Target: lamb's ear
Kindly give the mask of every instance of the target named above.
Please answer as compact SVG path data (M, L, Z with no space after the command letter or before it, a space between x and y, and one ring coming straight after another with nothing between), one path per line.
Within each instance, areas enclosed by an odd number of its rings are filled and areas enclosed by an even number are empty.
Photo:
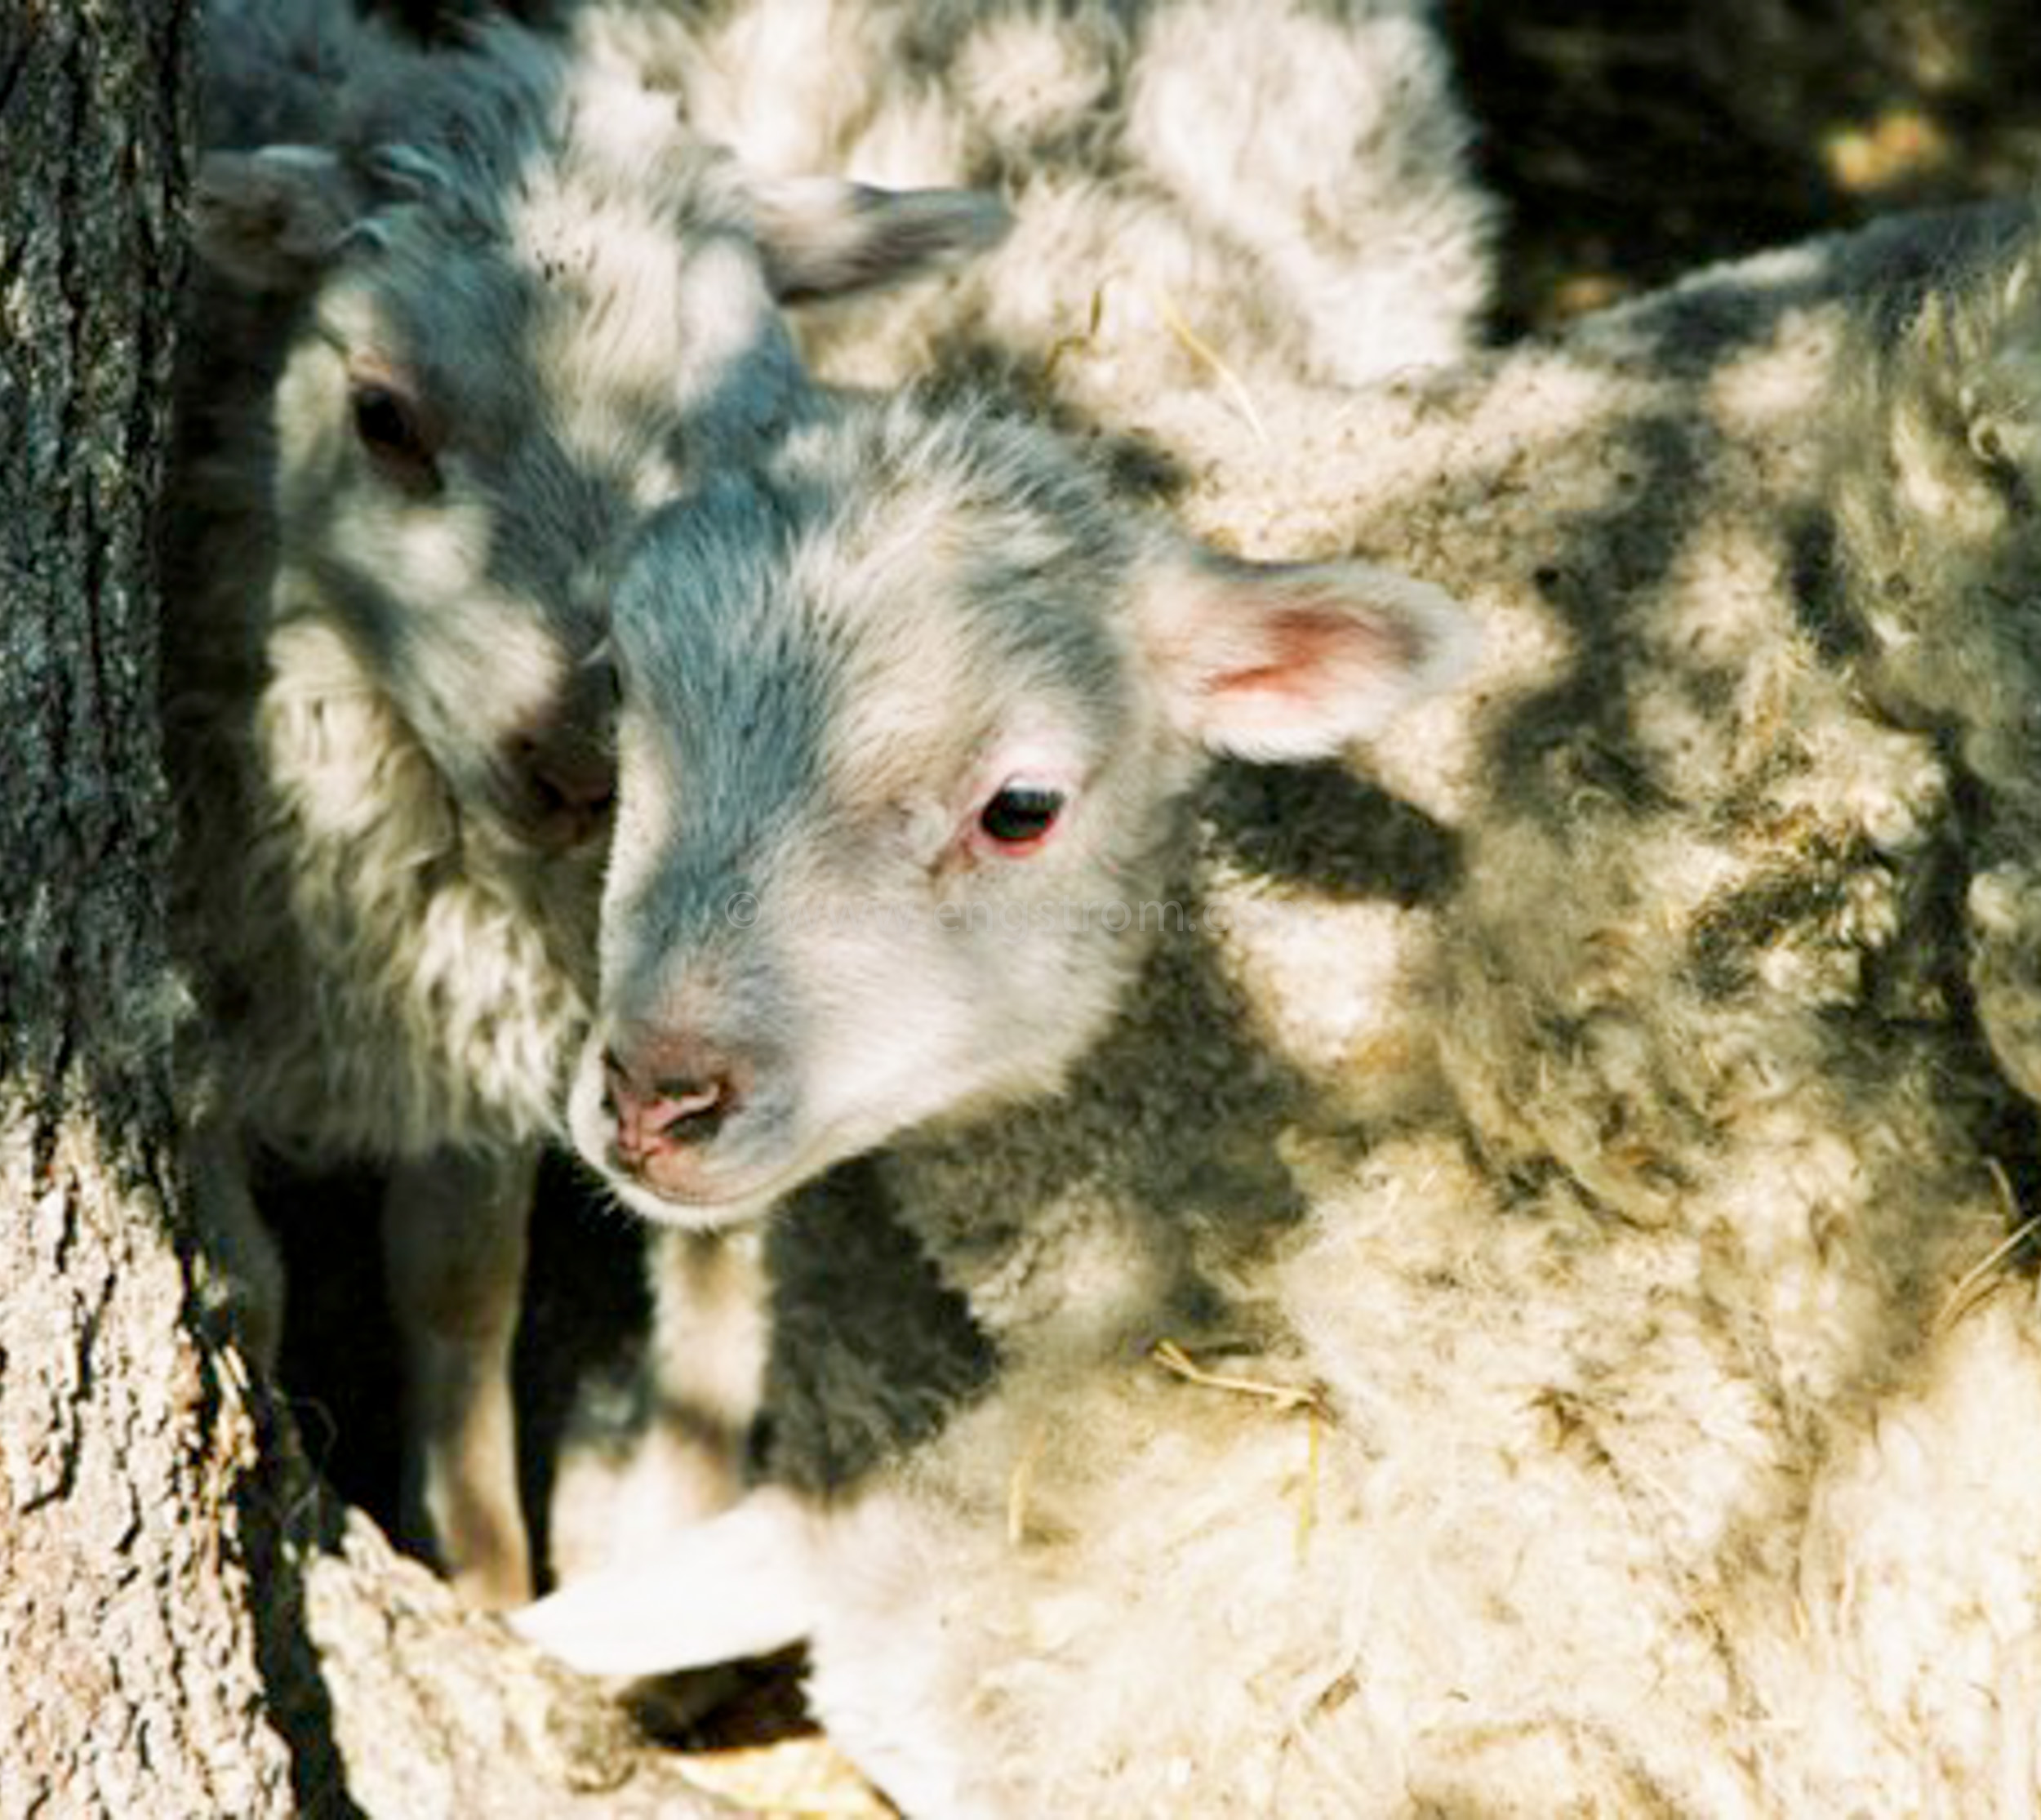
M1139 634L1172 721L1210 750L1254 759L1294 761L1331 756L1349 741L1372 734L1401 708L1452 683L1470 667L1476 642L1472 621L1452 598L1433 585L1361 561L1288 565L1257 565L1192 547L1173 547L1150 565L1139 597Z
M1011 216L998 198L983 191L945 189L892 191L834 179L754 180L750 185L756 231L771 287L780 302L798 303L865 291L918 273L946 256L979 251L998 242L1011 226Z
M314 282L365 208L365 199L354 180L332 153L311 146L277 145L248 153L213 153L201 158L193 192L192 216L194 247L199 256L228 278L257 291L283 291L304 288Z

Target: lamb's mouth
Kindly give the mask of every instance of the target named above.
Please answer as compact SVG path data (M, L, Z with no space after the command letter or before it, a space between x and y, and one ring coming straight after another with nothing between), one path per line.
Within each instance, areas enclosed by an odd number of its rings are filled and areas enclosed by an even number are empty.
M790 1159L780 1163L722 1173L705 1180L701 1172L691 1171L692 1181L659 1181L656 1158L648 1159L634 1171L623 1166L613 1141L608 1147L607 1174L612 1187L634 1211L659 1223L706 1228L739 1224L761 1215L776 1203L865 1146L847 1146L836 1141L838 1128L832 1127L814 1134Z

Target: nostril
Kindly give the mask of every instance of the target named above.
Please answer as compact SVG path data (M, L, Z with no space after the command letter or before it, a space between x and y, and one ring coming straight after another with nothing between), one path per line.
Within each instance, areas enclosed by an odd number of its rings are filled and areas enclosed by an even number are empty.
M635 1068L614 1048L606 1047L602 1054L604 1110L616 1121L619 1147L625 1155L643 1156L656 1150L705 1143L717 1134L727 1118L738 1110L741 1094L738 1068L705 1053L669 1073L654 1072L662 1061L671 1070L677 1057L670 1048L665 1056L642 1057Z
M594 832L611 805L615 790L615 766L611 754L595 742L572 732L559 731L549 735L527 733L514 736L509 743L509 763L522 783L536 819L578 840Z
M607 808L614 797L614 784L608 772L583 777L568 776L558 770L538 766L527 773L536 791L548 807L573 811L599 812Z
M647 1109L647 1123L652 1136L678 1143L701 1141L714 1135L734 1106L734 1089L727 1076L713 1076L702 1079L670 1079L657 1083L656 1100Z

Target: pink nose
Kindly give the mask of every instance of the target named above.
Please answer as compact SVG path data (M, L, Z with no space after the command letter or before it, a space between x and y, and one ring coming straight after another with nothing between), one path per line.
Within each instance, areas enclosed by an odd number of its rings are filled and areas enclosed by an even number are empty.
M737 1061L697 1042L669 1041L625 1052L612 1046L603 1053L607 1103L617 1121L616 1144L620 1160L628 1168L638 1168L656 1156L709 1141L740 1102L742 1069Z

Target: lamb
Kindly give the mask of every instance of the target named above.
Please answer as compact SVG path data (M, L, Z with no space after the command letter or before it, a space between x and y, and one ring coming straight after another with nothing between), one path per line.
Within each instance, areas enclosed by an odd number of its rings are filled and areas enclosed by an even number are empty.
M962 192L892 196L834 181L748 180L619 67L577 60L506 24L445 58L407 51L338 4L216 2L206 18L205 139L193 225L207 272L190 307L167 556L167 724L184 821L180 924L220 1051L196 1115L195 1159L256 1352L273 1351L279 1290L247 1204L247 1146L391 1166L384 1230L408 1375L407 1504L457 1586L486 1604L529 1595L528 1550L517 1498L508 1372L535 1155L558 1122L562 1067L586 1019L575 962L593 932L611 785L603 607L611 552L634 520L767 442L802 413L807 385L775 298L829 296L904 273L996 233L998 205Z
M1111 1026L1141 955L1150 889L1170 883L1173 825L1205 745L1300 759L1333 750L1456 670L1463 624L1437 590L1362 563L1261 569L1187 545L1114 509L1108 491L1042 433L971 412L928 412L913 398L846 405L834 421L795 434L767 481L733 478L653 530L618 590L611 628L621 683L619 815L603 916L602 1015L577 1071L569 1119L585 1154L603 1160L629 1204L687 1226L750 1219L803 1180L925 1119L965 1118L951 1166L972 1153L971 1111L1042 1092ZM1028 1359L1052 1372L1087 1368L1164 1306L1189 1319L1219 1257L1236 1263L1287 1222L1282 1196L1266 1211L1219 1222L1201 1248L1164 1217L1083 1257L1094 1297L1063 1297L1074 1265L1053 1240L971 1291L969 1315L999 1351L1002 1385ZM873 1250L856 1216L811 1229L807 1270L843 1285L820 1339L893 1326L894 1284L855 1266ZM1271 1082L1215 1056L1209 1111L1266 1118ZM777 1645L779 1603L747 1577L724 1649ZM767 1420L861 1424L867 1410L776 1393L767 1375ZM912 1809L947 1812L960 1791L896 1768L881 1780ZM788 1537L783 1560L742 1560L769 1586L803 1585L804 1550ZM977 1241L923 1230L908 1218L960 1282ZM756 1524L758 1502L700 1525L700 1546ZM776 1358L800 1331L800 1312L775 1300L771 1342ZM881 1420L921 1391L878 1378ZM882 1755L856 1733L838 1739L870 1768ZM953 1364L939 1328L928 1363L942 1376ZM834 1640L816 1628L818 1693ZM912 1167L943 1168L941 1139ZM1167 1035L1198 1033L1194 1012Z
M1492 291L1493 208L1467 171L1470 132L1429 7L1407 0L1078 0L1076 4L903 4L900 0L586 0L560 9L583 55L615 59L678 101L696 127L767 173L825 168L890 185L977 184L1003 195L1014 225L1001 243L936 280L804 313L796 328L811 369L840 385L887 389L933 372L978 394L994 388L1125 455L1121 478L1136 492L1177 483L1260 433L1256 396L1303 383L1352 384L1461 356L1474 344ZM653 1365L636 1405L685 1408L687 1434L709 1422L739 1433L755 1399L760 1342L739 1307L754 1277L744 1239L655 1238ZM565 1579L649 1546L701 1492L689 1456L677 1488L656 1427L587 1422L560 1463L552 1511L553 1568Z
M910 1813L2024 1811L2034 1804L2041 1346L2012 1257L2035 1120L2022 1070L2020 809L2022 633L1999 616L2026 525L2030 213L1914 220L1710 274L1570 336L1390 389L1265 400L1272 438L1200 476L1184 513L1207 536L1423 568L1474 614L1484 655L1471 683L1370 741L1373 796L1340 768L1208 773L1183 843L1159 803L1193 785L1186 738L1217 729L1249 754L1296 759L1356 731L1446 670L1447 609L1381 567L1216 568L1114 514L1038 437L911 404L865 408L796 438L776 474L647 533L620 587L620 863L606 890L599 1013L571 1097L576 1141L652 1217L697 1223L783 1199L767 1230L774 1319L758 1486L731 1513L675 1536L660 1569L585 1582L518 1615L523 1633L585 1667L644 1671L809 1639L814 1704L834 1736ZM733 616L773 630L735 659ZM1144 905L1179 917L1136 940Z

